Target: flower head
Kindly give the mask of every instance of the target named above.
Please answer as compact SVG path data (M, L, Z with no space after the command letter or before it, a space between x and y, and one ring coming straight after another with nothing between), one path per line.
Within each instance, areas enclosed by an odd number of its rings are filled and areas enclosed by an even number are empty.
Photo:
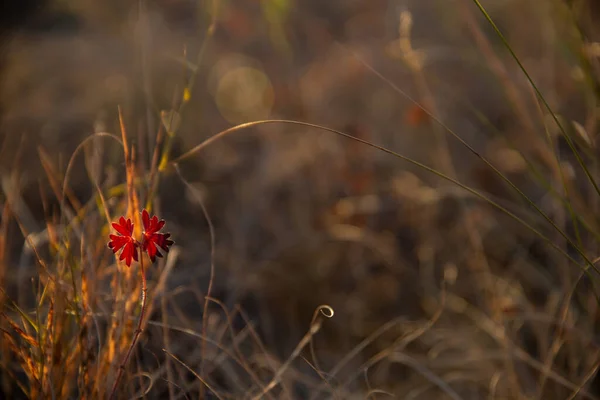
M142 220L144 228L142 246L143 252L145 250L153 263L157 257L162 257L162 255L158 248L162 249L166 254L169 250L169 246L175 243L169 239L170 235L169 233L158 233L165 226L165 220L159 220L157 216L150 217L146 209L142 210Z
M119 250L123 249L119 258L120 260L124 260L128 268L131 264L132 260L138 261L138 242L133 237L133 224L130 219L125 220L125 217L120 217L118 223L112 223L112 227L117 231L118 235L113 234L109 235L110 239L111 239L107 246L116 254Z

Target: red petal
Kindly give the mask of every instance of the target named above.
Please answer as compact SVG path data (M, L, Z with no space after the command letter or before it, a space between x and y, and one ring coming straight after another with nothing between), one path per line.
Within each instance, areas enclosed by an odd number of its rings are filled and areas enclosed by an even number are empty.
M167 233L165 234L155 234L154 240L165 252L169 251L168 247L175 243L171 240L169 240L170 235L171 234Z
M128 232L126 227L116 223L112 223L112 227L120 234L124 236L129 236L129 232Z
M144 234L142 244L142 251L146 251L152 262L154 262L157 257L162 257L159 247L165 252L169 251L168 247L175 243L171 240L169 240L170 234L157 233L165 226L165 220L159 220L156 215L151 217L145 209L142 212L142 218L144 226Z
M155 260L156 255L158 252L158 250L155 245L154 242L150 241L148 241L146 246L146 250L152 262L156 261Z
M113 228L120 234L124 236L131 236L133 233L133 225L130 219L125 220L125 218L121 216L118 223L112 223Z
M127 227L129 234L130 237L133 233L133 224L130 219L127 219Z
M109 248L113 249L114 254L115 253L119 250L124 246L125 246L128 241L128 237L113 235L109 235L109 236L111 240L108 245Z
M145 208L142 212L142 217L144 229L146 231L148 231L150 226L150 220L149 215L146 209Z
M137 244L133 244L133 258L136 262L138 261L138 257Z
M132 256L133 252L132 253L131 247L127 246L124 251L124 253L126 256L126 257L125 261L127 266L130 267L131 265L132 260Z
M127 244L124 248L121 254L120 259L121 260L125 260L126 265L129 267L131 266L132 258L134 259L132 260L138 261L137 249L135 244L131 241L127 243Z
M154 233L158 231L158 218L157 216L153 216L150 222L150 226L149 233Z

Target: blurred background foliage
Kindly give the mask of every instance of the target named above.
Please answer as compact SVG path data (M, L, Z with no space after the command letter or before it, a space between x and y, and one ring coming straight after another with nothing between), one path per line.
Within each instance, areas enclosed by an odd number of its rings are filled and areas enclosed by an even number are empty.
M47 221L60 213L59 200L53 198L48 164L61 179L78 144L95 132L120 133L116 107L121 107L141 172L152 169L155 143L163 131L169 151L163 161L177 157L213 135L236 124L265 119L289 119L323 125L385 147L427 165L489 197L538 231L534 233L488 202L419 167L362 144L314 128L290 124L264 124L228 135L179 164L184 184L172 169L162 167L155 201L179 248L167 284L168 308L156 308L150 319L200 333L211 259L210 234L198 197L205 204L215 228L215 284L212 294L233 316L228 319L221 308L211 302L208 335L228 348L237 343L265 386L307 333L316 307L326 303L336 311L312 340L313 352L303 349L271 394L274 398L385 398L384 391L400 398L599 398L600 311L592 290L599 280L581 276L581 269L550 246L544 237L579 263L584 259L529 203L480 159L487 159L549 217L592 260L599 256L599 199L564 136L496 32L471 0L103 0L33 0L7 3L0 25L0 151L1 201L17 218L3 221L3 263L0 285L23 308L31 307L31 279L37 272L21 232L43 232ZM598 177L599 5L591 0L489 0L481 2L579 150L593 177ZM148 324L135 363L156 380L147 398L163 398L174 393L154 355L166 347L194 371L200 366L200 338L178 330L165 339L164 328ZM69 187L82 204L93 198L96 184L107 189L125 181L121 147L111 141L96 141L75 162ZM211 348L203 378L223 397L244 398L257 391L251 380ZM176 392L196 393L202 385L185 367L174 363ZM98 281L97 310L111 294L109 287ZM447 132L453 130L473 151ZM131 383L130 395L144 384ZM231 327L235 339L224 334Z

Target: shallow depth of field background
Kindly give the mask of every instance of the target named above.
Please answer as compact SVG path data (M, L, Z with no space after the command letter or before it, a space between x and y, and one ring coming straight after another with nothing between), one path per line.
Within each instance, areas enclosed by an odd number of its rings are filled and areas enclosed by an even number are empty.
M171 167L160 172L154 207L176 243L168 257L148 268L152 313L122 382L121 398L253 398L275 381L263 398L557 399L600 398L600 309L593 290L600 282L597 272L582 275L582 266L600 256L600 198L549 112L495 31L472 0L153 0L141 1L48 0L44 3L24 2L2 16L0 51L0 165L2 330L0 394L27 397L15 382L35 386L9 342L26 352L32 347L13 324L37 335L20 312L39 315L44 279L37 258L42 257L65 297L64 319L55 313L52 330L66 346L86 337L93 345L87 357L61 358L90 369L73 368L71 385L55 391L56 398L101 397L110 387L120 358L110 356L105 332L112 315L120 311L111 279L124 270L106 247L108 231L102 208L93 206L100 187L113 220L123 213L124 193L113 188L125 182L123 152L115 140L96 138L73 158L68 203L93 204L79 226L84 234L69 241L76 272L65 272L61 252L50 245L73 214L63 215L56 191L78 144L98 131L121 135L118 118L120 106L141 178L149 176L157 136L172 132L170 160L183 154L218 132L240 123L270 119L294 120L328 127L397 152L458 181L509 211L513 216L450 181L388 153L314 127L285 123L261 124L229 134L178 164L180 175ZM599 6L590 0L491 0L481 1L568 134L594 180L599 178L598 123L600 84ZM68 307L79 307L82 275L94 280L86 287L92 321L85 331L73 321ZM205 327L201 326L211 263L211 238L202 203L214 224L214 280ZM529 202L480 159L485 158L553 221L554 227ZM83 373L96 373L95 389L86 392ZM329 305L336 313L331 319L314 313L320 305ZM35 241L37 254L24 241L24 231ZM92 259L84 257L86 245L95 248ZM133 307L125 318L136 319L139 309ZM312 336L305 336L316 323L321 329ZM137 302L138 288L127 295ZM53 354L69 351L54 345ZM203 351L201 332L209 339Z

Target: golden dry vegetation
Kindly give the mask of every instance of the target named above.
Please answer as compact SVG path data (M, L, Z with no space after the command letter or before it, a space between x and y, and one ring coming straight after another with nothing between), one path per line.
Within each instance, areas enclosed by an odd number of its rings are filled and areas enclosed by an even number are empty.
M245 399L600 399L600 218L600 158L599 147L600 53L599 8L592 0L161 0L50 0L1 29L0 74L0 397L42 399L166 398ZM121 215L133 219L135 237L141 236L140 211L145 208L163 219L176 244L154 263L144 255L129 268L107 248L111 226Z

